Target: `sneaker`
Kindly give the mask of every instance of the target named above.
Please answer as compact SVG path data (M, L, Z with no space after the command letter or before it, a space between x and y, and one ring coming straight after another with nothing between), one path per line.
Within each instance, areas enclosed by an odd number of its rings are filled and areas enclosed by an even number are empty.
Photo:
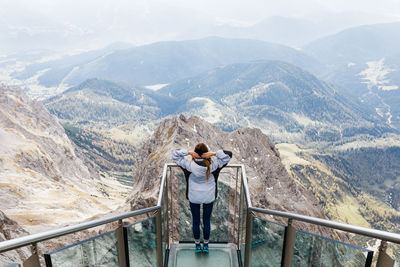
M204 243L206 244L203 244L203 252L205 253L209 253L209 250L208 243Z
M195 253L201 253L203 251L200 242L199 244L195 244Z

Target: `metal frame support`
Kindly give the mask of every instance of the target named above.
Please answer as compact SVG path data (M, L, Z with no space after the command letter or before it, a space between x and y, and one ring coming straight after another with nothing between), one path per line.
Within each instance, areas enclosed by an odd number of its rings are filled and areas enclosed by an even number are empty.
M244 211L243 213L243 208L245 200L243 195L243 189L242 174L240 175L241 179L240 185L239 204L239 214L238 223L237 242L237 246L239 250L241 249L241 245L243 242L242 232L245 228L245 224L246 222L244 218L246 218L247 217L245 213Z
M127 251L124 249L126 249L124 236L123 229L123 222L121 218L119 221L118 219L118 228L116 229L117 237L118 252L119 260L119 266L122 267L127 267L126 259L126 255Z
M174 196L175 198L175 193L173 190L173 172L171 167L169 167L169 180L167 176L167 183L169 187L170 188L166 191L169 191L169 200L168 198L169 214L170 220L167 225L171 225L172 231L168 230L171 234L172 235L168 237L171 239L172 243L177 239L176 236L177 235L175 229L172 227L177 224L176 223L174 216L175 216L174 211L175 207L173 202Z
M236 221L239 222L238 218L239 211L240 205L236 205L239 193L238 190L238 184L239 172L239 168L237 168L236 171L236 176L235 193L235 197L233 201L233 207L234 211L233 216L233 223L232 221L233 229L233 233L235 233L235 230L237 230L236 233L239 233L239 223L237 225L238 226L237 229L236 229ZM236 240L236 246L239 248L239 240ZM235 239L234 235L233 237L233 240Z
M164 193L165 195L165 199L164 203L167 205L166 210L166 215L165 213L166 219L165 217L167 225L166 233L163 234L166 234L167 248L168 249L170 249L170 239L169 234L170 230L169 223L169 217L168 213L170 208L169 201L169 196L168 192L169 186L168 188L169 183L168 174L169 172L169 178L171 175L171 169L172 168L168 167L165 184L165 187L166 189ZM162 219L164 219L163 217Z
M246 228L245 255L244 267L249 267L250 265L251 247L252 234L253 222L253 212L248 209L247 209Z
M163 267L163 260L162 241L162 231L161 226L162 228L161 215L161 208L156 211L156 232L157 250L157 266L159 267Z
M32 254L28 259L24 261L23 266L24 267L38 267L42 266L40 264L38 253L37 243L33 243L31 248Z
M387 241L383 240L381 240L381 243L379 249L379 253L376 266L379 267L392 267L394 263L394 260L386 253L387 245Z
M294 252L295 238L296 230L292 225L293 220L289 218L288 223L288 225L285 230L284 249L283 247L282 261L281 266L284 267L291 267L292 265L292 261Z

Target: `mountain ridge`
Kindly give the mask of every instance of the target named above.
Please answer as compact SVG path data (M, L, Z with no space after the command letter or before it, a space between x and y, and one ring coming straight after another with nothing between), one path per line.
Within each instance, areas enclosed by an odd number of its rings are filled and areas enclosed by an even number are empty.
M233 158L231 163L239 162L245 165L252 202L254 206L299 213L324 218L320 205L316 200L314 196L288 174L281 162L279 152L272 141L258 129L248 128L239 129L231 133L226 132L196 116L187 117L180 115L163 120L159 125L150 139L141 148L141 158L134 172L134 177L147 177L138 181L136 186L127 200L127 205L133 210L150 206L156 203L162 169L164 164L171 161L171 151L175 149L184 148L192 150L197 142L205 142L212 150L225 149L233 151ZM323 230L303 223L299 223L303 229L309 230L313 229L322 234ZM284 195L285 201L281 201Z
M309 44L304 50L318 59L326 66L317 73L319 77L335 85L339 91L365 107L370 114L375 113L375 117L379 118L396 129L400 129L400 106L397 104L400 100L400 38L398 34L400 30L400 22L395 23L370 25L352 28L337 34L326 37Z
M288 63L277 61L262 61L250 63L239 63L216 68L166 86L157 91L96 79L89 80L57 96L45 101L47 108L61 119L74 125L93 126L102 129L120 124L138 125L128 127L140 130L138 123L146 125L152 121L158 121L167 116L181 113L190 114L198 114L209 119L222 128L232 130L245 126L253 126L263 129L274 139L284 142L315 142L319 140L326 142L346 142L357 136L380 136L385 133L399 133L396 129L381 121L374 111L368 110L361 104L341 93L335 87L320 80L308 72ZM124 97L114 97L115 91L123 93Z
M104 196L103 190L108 188L103 178L89 170L77 156L71 143L57 119L48 112L40 102L30 100L21 89L0 85L0 135L2 142L0 149L0 180L2 185L0 189L0 209L30 232L36 232L43 228L59 225L65 222L79 221L95 213L106 212L117 205L118 194L108 197Z
M394 23L384 23L380 24L364 25L350 28L329 36L321 38L310 43L305 46L304 50L320 60L322 62L329 64L342 62L345 66L349 62L360 63L367 61L376 60L386 56L394 55L399 53L400 38L396 34L400 28L400 22L396 22ZM361 62L359 60L360 56L364 60ZM392 43L386 43L389 39Z
M54 60L50 60L28 64L23 70L17 68L10 75L10 79L16 79L26 84L36 81L35 86L43 89L43 95L39 96L41 91L37 88L28 90L28 93L41 98L58 93L68 87L75 86L88 79L95 78L126 82L143 86L149 85L170 83L183 78L197 74L217 66L262 59L277 59L290 62L311 70L318 69L320 64L314 59L302 52L289 47L257 40L241 39L231 39L216 37L210 37L196 40L174 41L159 42L127 49L105 49L93 51L79 55L69 56Z
M201 106L197 108L190 102L193 97L207 98L213 101L215 107L222 106L230 110L224 120L231 116L230 123L235 122L240 118L244 121L251 121L248 125L261 128L271 135L267 128L280 128L281 131L290 133L296 142L323 140L327 141L334 138L350 137L360 134L380 135L384 132L396 132L396 130L381 122L361 105L337 91L335 87L320 80L310 73L288 63L277 61L265 61L256 63L240 63L214 69L197 76L183 80L165 87L158 91L162 94L171 96L183 106L176 112L194 113L198 110L202 110ZM294 135L299 133L306 133L300 139ZM288 141L283 138L271 136L281 141ZM321 134L316 133L321 130Z

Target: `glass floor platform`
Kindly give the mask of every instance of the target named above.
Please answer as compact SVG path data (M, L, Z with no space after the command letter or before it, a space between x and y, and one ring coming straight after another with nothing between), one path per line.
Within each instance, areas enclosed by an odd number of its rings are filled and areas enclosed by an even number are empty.
M171 267L188 267L186 266L195 267L210 267L217 266L215 267L229 266L238 267L237 247L233 244L209 244L209 253L194 253L194 243L180 243L178 244L171 244L170 248L168 266Z

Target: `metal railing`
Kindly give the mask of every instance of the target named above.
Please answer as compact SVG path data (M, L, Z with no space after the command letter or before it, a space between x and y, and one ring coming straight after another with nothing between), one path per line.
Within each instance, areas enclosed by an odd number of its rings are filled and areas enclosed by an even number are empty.
M293 221L299 221L343 231L370 237L381 240L377 262L377 267L389 266L393 266L393 261L386 253L387 242L391 242L400 244L400 235L398 234L351 225L319 218L292 213L260 208L252 206L251 198L244 165L240 164L230 164L226 167L238 170L236 172L235 204L234 223L237 230L237 237L235 242L239 251L243 242L239 236L240 230L244 228L246 233L244 243L245 247L244 260L244 266L250 266L253 217L257 214L264 214L286 218L288 219L288 223L285 236L284 249L282 260L282 266L292 266L292 260L293 256L295 235L296 231L292 224ZM179 167L175 164L168 163L164 165L158 198L156 206L120 214L75 225L5 241L0 242L0 253L30 245L34 247L32 256L27 261L27 266L39 266L37 247L38 243L54 238L74 233L113 222L118 221L120 231L122 226L122 220L145 214L152 212L156 218L157 262L158 267L166 266L167 260L163 256L162 235L165 234L167 242L165 249L168 250L170 246L170 226L168 212L162 215L162 208L168 209L172 207L173 196L168 194L172 178L171 174L172 168ZM120 261L120 266L127 266L124 248L126 247L122 238L118 235L118 250ZM163 225L166 224L166 232L162 232ZM245 210L245 214L241 214L241 210ZM238 187L240 177L240 190ZM240 195L242 191L244 195ZM173 217L172 210L171 217Z
M292 261L294 249L295 234L295 230L292 225L293 221L300 221L333 229L370 237L381 240L378 258L376 266L379 267L393 266L394 260L386 254L387 242L392 242L400 245L400 234L383 231L347 224L324 219L303 215L293 213L274 210L260 208L252 206L244 165L241 165L242 173L242 184L247 206L246 235L246 247L244 264L246 267L250 266L251 246L250 248L252 233L252 218L255 212L274 216L283 217L288 219L288 223L285 236L284 245L285 243L282 265L286 267L292 266Z
M78 232L117 221L119 226L117 230L118 242L118 249L120 266L127 266L128 264L125 255L126 254L124 240L122 233L123 219L130 218L149 213L153 213L156 218L157 246L157 266L162 267L164 262L161 242L162 238L161 233L161 226L162 222L161 215L162 201L164 194L164 186L166 182L166 177L167 165L165 165L163 171L161 183L157 205L150 207L103 218L90 221L75 225L69 226L36 234L21 237L6 241L0 242L0 253L6 252L12 250L26 246L31 245L33 254L24 262L24 266L34 266L32 267L40 266L37 244L44 241Z
M148 208L137 210L116 215L105 218L90 221L75 225L65 227L40 233L21 237L6 241L0 242L0 253L15 249L26 246L35 244L51 239L78 232L106 224L117 221L151 212L156 212L161 207L155 206Z

